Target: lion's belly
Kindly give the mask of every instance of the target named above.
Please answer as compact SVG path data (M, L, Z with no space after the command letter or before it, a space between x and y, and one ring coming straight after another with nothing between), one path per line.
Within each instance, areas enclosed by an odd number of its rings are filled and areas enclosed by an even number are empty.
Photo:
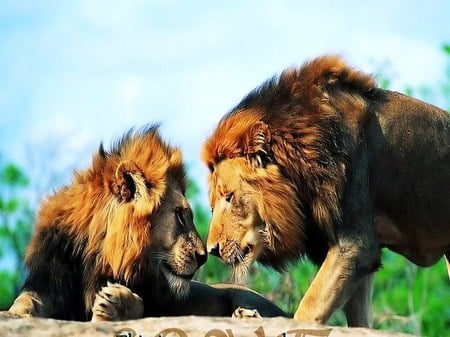
M427 225L419 226L408 226L408 228L403 227L395 222L385 214L377 214L375 218L375 228L379 243L381 247L385 247L405 257L413 263L423 267L431 266L436 263L446 253L450 251L450 233L448 229L438 235L433 235L427 229Z

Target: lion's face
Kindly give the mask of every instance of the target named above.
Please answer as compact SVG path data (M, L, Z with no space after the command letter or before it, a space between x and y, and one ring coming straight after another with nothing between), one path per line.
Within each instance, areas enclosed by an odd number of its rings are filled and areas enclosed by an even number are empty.
M207 243L208 252L221 258L224 262L233 266L235 281L244 282L250 265L254 260L281 269L286 262L297 259L303 250L303 236L302 228L304 217L300 199L301 194L295 183L283 174L279 165L271 158L272 150L270 146L270 132L267 125L253 119L241 121L240 113L221 123L215 132L205 144L203 151L203 159L209 168L210 204L213 211Z
M167 145L162 141L154 128L140 133L127 133L111 152L107 153L101 150L94 160L94 168L79 178L99 183L100 187L93 186L92 190L100 194L90 199L98 201L88 204L89 237L86 256L94 256L100 272L107 277L129 284L139 284L150 279L155 289L168 284L170 291L175 295L181 296L187 293L190 281L195 272L206 260L206 250L194 226L192 212L184 195L186 188L185 174L180 151Z
M261 217L259 204L262 200L262 196L254 186L248 181L248 177L258 175L258 169L250 166L244 158L235 158L222 161L215 167L210 177L210 201L213 212L207 242L208 251L219 257L226 263L234 266L236 282L241 282L246 275L248 266L257 259L264 246L265 230L265 225ZM252 182L257 185L257 178Z
M175 179L169 176L168 183L168 187L160 205L150 218L152 242L148 250L150 270L155 273L158 279L164 278L168 282L171 292L179 297L185 295L189 288L189 282L192 278L197 270L206 260L206 250L194 226L192 211L184 195L180 185Z

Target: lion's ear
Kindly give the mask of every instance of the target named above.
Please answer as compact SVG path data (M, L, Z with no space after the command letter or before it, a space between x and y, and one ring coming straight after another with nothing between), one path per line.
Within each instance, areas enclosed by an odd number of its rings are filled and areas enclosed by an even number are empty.
M144 177L142 172L139 168L134 162L129 160L126 160L119 163L116 170L115 177L114 191L119 201L123 201L128 202L141 196L146 194L147 187L147 183Z
M183 165L182 154L180 150L179 149L175 149L170 156L169 161L169 165L172 167L180 167Z
M271 141L270 131L268 125L261 121L252 126L250 130L250 138L248 143L247 152L247 157L250 161L255 167L264 167L271 162L271 149L270 145Z

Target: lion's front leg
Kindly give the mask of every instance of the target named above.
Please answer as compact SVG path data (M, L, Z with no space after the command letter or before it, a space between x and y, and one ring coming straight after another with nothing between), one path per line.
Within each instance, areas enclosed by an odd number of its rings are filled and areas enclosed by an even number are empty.
M49 317L46 312L45 307L41 298L36 292L32 291L23 291L15 300L9 310L10 313L23 317Z
M366 308L361 307L368 305L367 290L370 284L360 285L364 282L369 282L367 277L379 268L381 252L376 237L370 191L368 187L369 183L368 165L369 161L366 147L362 146L355 154L355 159L348 171L345 191L341 201L342 219L334 225L335 243L329 250L323 263L301 302L294 316L295 319L317 322L325 324L333 312L348 302L351 297L359 292L365 298L360 307L366 312ZM349 326L368 326L367 315L356 313L352 306L354 299L352 299L346 311Z
M333 312L349 298L351 293L354 289L352 282L353 275L349 274L351 267L349 261L341 258L338 247L332 247L329 251L325 260L300 303L298 308L294 316L295 320L325 324Z
M301 302L293 318L302 321L315 322L325 324L333 312L344 305L353 296L363 280L363 278L367 278L371 271L370 262L372 260L368 255L361 253L358 248L346 248L335 246L329 250L327 256ZM349 326L357 325L358 326L368 326L368 321L358 314L358 316L352 316L349 320ZM346 313L349 314L354 314L354 310ZM365 266L365 262L370 264Z
M107 286L102 288L95 297L92 312L93 312L92 321L118 321L142 318L143 316L144 307L142 299L128 288L119 284L113 284L108 282Z

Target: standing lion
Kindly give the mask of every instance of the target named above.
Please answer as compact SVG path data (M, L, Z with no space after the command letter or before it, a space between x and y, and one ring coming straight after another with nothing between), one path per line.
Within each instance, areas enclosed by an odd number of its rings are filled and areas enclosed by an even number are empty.
M450 115L443 110L415 99L377 87L373 78L348 66L340 57L327 56L315 59L298 69L289 69L255 89L230 112L224 116L211 136L204 145L202 157L209 169L210 203L213 211L207 243L208 251L234 267L237 279L243 280L251 263L256 260L279 269L305 255L321 267L295 313L295 319L325 323L336 309L343 307L349 326L368 326L370 299L373 274L380 266L380 250L386 247L404 256L419 266L431 266L444 256L450 259Z
M43 202L37 217L35 231L26 253L25 262L28 273L22 292L8 311L20 316L33 316L79 320L120 320L163 315L222 315L231 316L234 310L241 306L258 310L262 315L273 316L283 315L281 310L263 297L247 289L228 286L212 287L191 280L196 271L206 260L206 251L193 223L192 211L185 197L186 182L181 153L178 149L169 146L162 141L155 126L150 126L137 131L129 131L106 152L102 146L94 156L91 167L83 171L75 172L72 184L61 188Z

